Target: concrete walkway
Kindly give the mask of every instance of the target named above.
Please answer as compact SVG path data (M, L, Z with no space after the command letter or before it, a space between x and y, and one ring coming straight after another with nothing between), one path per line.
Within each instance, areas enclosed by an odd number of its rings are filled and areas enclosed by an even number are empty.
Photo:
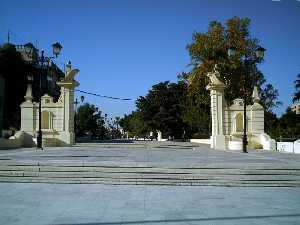
M43 224L54 225L114 225L118 224L159 225L197 225L201 224L210 225L216 225L273 224L292 225L300 224L300 189L294 188L253 188L199 187L172 187L150 186L115 186L101 185L27 184L2 184L0 186L0 224L7 225L39 225Z
M202 144L185 143L177 142L156 142L119 143L93 143L79 144L73 147L67 147L59 148L51 147L47 148L43 151L34 148L13 150L4 150L0 151L0 163L19 161L26 162L38 162L42 164L47 162L58 163L70 162L79 163L83 162L99 164L114 164L118 165L141 164L165 166L184 166L189 167L207 164L222 165L237 165L250 166L255 164L268 165L277 165L292 166L300 169L300 154L295 154L281 153L273 151L251 150L246 154L239 151L228 151L214 150L210 149L208 145Z

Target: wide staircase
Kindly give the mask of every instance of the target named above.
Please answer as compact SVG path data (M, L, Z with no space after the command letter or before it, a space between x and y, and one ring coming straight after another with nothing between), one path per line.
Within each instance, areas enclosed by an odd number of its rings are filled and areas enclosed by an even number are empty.
M284 158L272 155L267 157L263 155L231 153L220 151L214 151L202 148L196 149L191 146L179 146L177 151L175 146L170 146L171 151L167 149L168 145L160 146L148 146L148 150L144 145L143 149L130 150L122 150L118 145L118 150L114 150L107 147L96 160L88 160L87 150L69 150L62 152L66 155L57 156L60 150L46 151L38 155L39 158L34 158L36 152L32 151L30 157L21 153L17 155L11 154L0 156L0 182L33 183L53 183L76 184L99 184L122 185L168 185L203 186L257 186L280 187L300 187L300 163L290 160L294 157L285 153ZM150 156L149 161L134 161L130 156L124 157L127 161L101 160L105 154L120 154L126 151L134 157L139 154L153 154L152 162ZM168 155L179 154L183 162L171 162L172 160L157 163L157 159L164 154ZM198 155L205 157L202 162L193 163ZM91 149L89 154L95 156L94 149ZM213 163L218 160L218 156L221 160L217 163ZM82 153L81 157L75 154ZM67 159L70 155L71 159ZM46 157L45 161L42 157ZM190 164L187 160L191 160Z
M14 164L5 164L1 163L0 170L0 182L12 182L49 183L92 184L132 185L183 185L206 186L208 185L215 186L273 186L300 187L300 169L270 168L260 166L256 166L249 168L234 168L226 167L224 168L207 166L184 168L158 167L143 165L90 165L54 164L49 163L41 164L22 163Z

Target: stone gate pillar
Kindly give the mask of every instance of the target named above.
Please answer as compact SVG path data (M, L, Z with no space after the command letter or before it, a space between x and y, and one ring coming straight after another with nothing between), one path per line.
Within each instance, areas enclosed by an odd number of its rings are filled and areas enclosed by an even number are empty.
M224 150L225 148L224 122L224 109L225 103L224 94L225 84L219 79L220 75L218 71L216 65L215 68L213 72L207 74L210 80L210 84L206 87L209 91L210 89L211 105L211 116L212 120L211 121L212 125L211 144L211 148Z
M75 80L74 79L75 75L80 71L77 69L72 69L70 68L66 73L66 74L65 78L61 81L56 83L61 87L61 95L60 99L63 103L63 132L61 132L61 140L68 144L74 144L75 142L74 121L74 91L75 87L79 86L79 83Z

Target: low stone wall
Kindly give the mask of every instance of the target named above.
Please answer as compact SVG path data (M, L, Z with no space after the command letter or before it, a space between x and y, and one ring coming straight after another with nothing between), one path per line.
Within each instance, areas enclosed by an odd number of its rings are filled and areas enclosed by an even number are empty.
M210 146L211 141L210 143L210 139L190 139L190 142L193 143L205 144L209 144Z
M277 151L283 152L292 153L300 154L300 140L298 140L294 142L277 142Z
M294 153L300 154L300 140L298 140L294 142Z

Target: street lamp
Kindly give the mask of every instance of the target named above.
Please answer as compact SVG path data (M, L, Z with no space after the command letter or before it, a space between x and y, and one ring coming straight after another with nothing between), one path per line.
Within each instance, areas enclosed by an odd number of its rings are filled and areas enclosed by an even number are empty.
M55 56L56 57L60 54L62 47L62 46L59 42L55 42L57 43L52 44L53 49L53 53Z
M86 98L82 95L80 98L82 103L84 102L84 98Z
M246 89L246 83L247 77L245 73L244 72L243 81L243 98L244 102L243 107L244 118L243 123L243 140L242 138L243 145L243 149L242 149L244 153L247 153L247 143L248 145L247 136L247 129L246 105L247 96ZM264 56L264 52L267 50L260 46L255 50L255 54L250 55L246 55L246 54L242 56L242 60L244 65L247 69L247 71L250 71L251 70L250 65L253 65L261 60ZM237 53L237 49L234 47L232 47L228 49L228 56L231 57L235 56Z
M74 101L75 107L74 121L75 133L75 143L77 139L78 130L77 121L77 113L78 109L77 107L79 103L78 99L76 97L75 103ZM84 96L80 96L81 102L82 104L84 100ZM70 60L69 63L70 65Z
M42 140L41 121L41 107L42 87L42 76L43 70L47 69L45 70L47 71L52 62L51 59L55 58L59 55L62 48L61 44L57 42L52 45L53 49L53 55L54 53L55 57L50 57L44 56L44 52L42 49L41 54L41 56L37 56L36 62L40 67L39 86L39 121L37 137L37 148L42 149ZM34 53L35 48L32 43L28 43L24 45L24 47L25 53L28 55L32 55L33 51ZM52 79L50 77L47 76L47 81L49 78Z

